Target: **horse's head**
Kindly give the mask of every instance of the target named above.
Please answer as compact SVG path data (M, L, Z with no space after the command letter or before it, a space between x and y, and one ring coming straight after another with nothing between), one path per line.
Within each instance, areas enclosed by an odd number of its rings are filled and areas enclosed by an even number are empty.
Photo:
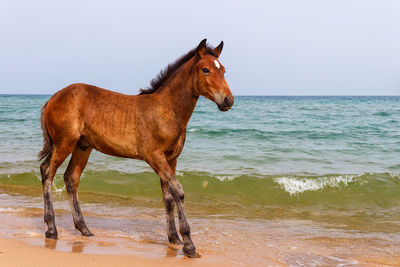
M208 48L206 44L206 39L203 39L198 46L196 50L195 61L195 89L197 95L202 95L216 103L220 111L226 111L230 109L234 102L234 98L224 77L225 69L218 60L223 47L223 42L220 43L219 46L213 49Z

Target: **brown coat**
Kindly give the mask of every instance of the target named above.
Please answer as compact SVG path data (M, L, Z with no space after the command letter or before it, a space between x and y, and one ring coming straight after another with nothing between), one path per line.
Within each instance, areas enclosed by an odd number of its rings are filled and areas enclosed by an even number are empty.
M68 155L72 156L64 176L66 187L69 195L75 226L84 235L92 235L84 221L77 197L77 191L81 175L93 148L108 155L144 160L149 164L160 177L167 217L167 230L169 241L176 244L182 243L177 234L174 219L174 202L177 206L179 218L179 229L183 239L185 256L194 257L198 256L190 236L190 228L186 220L183 203L184 195L182 187L175 177L176 161L182 150L186 136L186 128L200 95L207 97L216 103L221 111L229 110L233 104L233 97L224 78L225 69L217 60L222 50L223 42L216 49L208 48L204 39L196 49L192 50L162 71L151 83L152 87L147 90L142 90L140 95L126 95L85 84L73 84L59 91L43 106L41 118L44 140L43 150L39 154L39 158L44 159L41 168L45 207L45 221L48 225L47 238L58 238L51 198L51 185L56 171Z

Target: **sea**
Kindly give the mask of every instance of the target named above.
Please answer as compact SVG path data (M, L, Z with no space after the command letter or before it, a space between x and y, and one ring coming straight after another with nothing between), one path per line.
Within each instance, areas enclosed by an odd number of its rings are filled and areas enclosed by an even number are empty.
M400 96L236 96L233 108L227 112L220 112L212 101L200 98L188 126L186 142L178 163L176 176L183 186L185 193L185 206L194 242L204 261L218 259L233 265L344 266L396 266L400 261ZM96 236L92 238L83 237L74 229L63 178L68 159L58 170L53 187L53 196L59 235L58 244L44 238L42 189L37 155L42 146L42 133L40 127L40 109L51 95L0 95L0 222L0 234L21 238L33 244L54 249L84 253L136 253L154 257L183 257L181 250L167 247L166 226L159 179L149 166L141 161L108 156L93 150L79 186L79 198L88 226Z

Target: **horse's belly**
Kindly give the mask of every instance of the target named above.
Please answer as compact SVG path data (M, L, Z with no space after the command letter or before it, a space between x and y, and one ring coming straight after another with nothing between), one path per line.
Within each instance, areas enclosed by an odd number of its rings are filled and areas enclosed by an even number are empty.
M91 137L87 138L90 145L97 150L103 153L114 156L129 158L140 158L137 146L136 139L131 137L132 136L127 137L119 136L107 136L95 134L94 136L92 133Z

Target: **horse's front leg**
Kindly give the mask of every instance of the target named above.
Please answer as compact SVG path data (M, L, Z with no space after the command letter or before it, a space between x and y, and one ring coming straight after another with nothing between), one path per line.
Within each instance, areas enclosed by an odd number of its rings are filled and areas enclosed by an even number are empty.
M168 188L166 183L164 183L162 179L160 179L163 199L164 204L166 213L167 233L169 242L173 244L180 245L184 244L183 243L178 236L175 224L174 211L175 205L173 197ZM173 174L175 174L176 167L177 161L178 160L174 159L168 162L169 165Z
M170 243L178 245L182 245L183 243L178 236L175 224L174 213L174 209L175 205L173 196L172 195L169 191L166 183L164 183L160 178L162 191L164 205L165 207L166 215L167 231L168 239Z
M179 222L179 231L183 239L184 244L183 249L184 254L189 257L199 257L199 255L196 251L195 247L191 238L190 227L186 219L184 208L184 192L182 186L176 178L174 174L166 160L164 155L155 155L151 162L148 162L151 166L159 176L161 180L166 186L166 188L171 195L176 204L178 212Z

